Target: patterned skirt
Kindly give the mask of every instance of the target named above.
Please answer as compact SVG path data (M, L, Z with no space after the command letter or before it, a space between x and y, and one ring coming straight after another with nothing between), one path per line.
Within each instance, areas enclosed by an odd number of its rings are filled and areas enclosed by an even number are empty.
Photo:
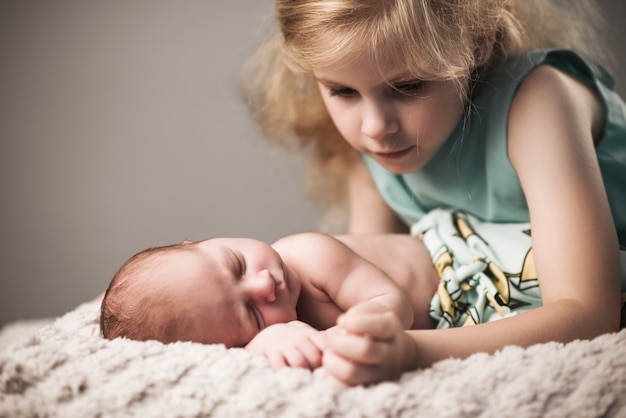
M472 325L502 319L541 306L542 300L533 256L529 223L511 224L499 224L484 222L462 211L437 209L427 214L411 227L411 234L421 239L430 253L440 279L438 289L431 300L430 315L438 321L438 329Z

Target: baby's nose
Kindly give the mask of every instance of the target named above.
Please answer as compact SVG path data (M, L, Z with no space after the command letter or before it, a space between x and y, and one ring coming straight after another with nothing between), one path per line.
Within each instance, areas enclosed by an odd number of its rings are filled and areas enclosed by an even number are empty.
M248 278L247 279L245 285L251 299L257 302L266 303L270 303L276 301L276 286L273 278L268 270L263 270Z

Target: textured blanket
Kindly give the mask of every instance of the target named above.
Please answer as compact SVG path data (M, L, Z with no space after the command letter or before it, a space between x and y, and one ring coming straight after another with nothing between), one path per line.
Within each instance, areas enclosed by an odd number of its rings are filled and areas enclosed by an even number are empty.
M227 349L223 346L188 343L163 344L156 342L138 342L120 339L109 342L98 335L98 303L89 301L54 321L35 323L14 323L0 331L0 417L182 417L514 417L626 417L626 330L587 341L577 341L566 345L554 343L537 345L527 349L508 347L494 355L478 354L464 360L444 360L427 369L404 373L400 380L363 387L346 388L327 377L321 368L313 372L302 369L272 370L264 360L241 349Z

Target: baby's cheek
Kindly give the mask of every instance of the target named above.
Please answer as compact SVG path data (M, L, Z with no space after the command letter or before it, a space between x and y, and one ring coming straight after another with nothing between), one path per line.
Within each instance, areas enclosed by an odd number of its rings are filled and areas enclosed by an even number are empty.
M269 307L264 313L265 319L267 326L279 323L287 323L293 321L297 319L297 314L295 310L291 306L287 305L273 306Z

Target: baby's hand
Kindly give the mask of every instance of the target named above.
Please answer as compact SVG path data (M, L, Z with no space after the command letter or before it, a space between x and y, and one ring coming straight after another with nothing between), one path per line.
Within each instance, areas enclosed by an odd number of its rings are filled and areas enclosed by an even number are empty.
M324 352L323 359L323 366L329 374L338 380L348 385L353 385L371 383L398 378L405 371L411 369L416 362L417 348L414 342L404 329L397 316L391 312L378 313L357 312L350 310L339 318L336 332L329 334L327 339L328 347Z
M325 334L307 324L300 321L293 321L288 323L281 323L272 325L259 332L252 341L246 345L246 349L254 353L265 356L274 370L287 366L314 369L321 366L323 352L325 345Z

